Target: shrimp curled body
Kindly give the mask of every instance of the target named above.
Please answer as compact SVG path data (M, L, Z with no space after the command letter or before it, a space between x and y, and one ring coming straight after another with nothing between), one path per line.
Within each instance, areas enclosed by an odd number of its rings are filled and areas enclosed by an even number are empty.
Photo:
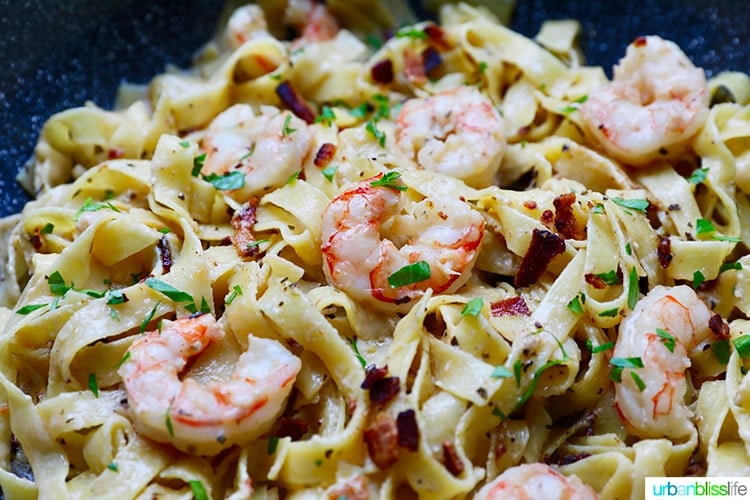
M699 350L710 340L711 332L709 321L714 314L689 286L682 285L673 287L657 286L638 302L635 308L621 323L612 359L641 359L643 368L625 368L622 373L621 382L615 384L615 404L627 428L639 437L683 437L692 433L691 413L684 401L687 388L686 371L690 364L689 354L695 350ZM638 378L644 383L639 388Z
M481 488L473 499L478 500L535 500L539 499L552 500L595 500L599 497L592 488L584 483L576 476L565 476L550 466L539 463L517 465L508 469L494 480Z
M614 69L612 81L590 93L587 100L579 108L585 132L605 150L614 157L633 166L644 165L657 158L663 158L681 152L687 142L704 124L708 115L709 92L703 70L694 66L676 44L657 36L639 37L627 48L626 55Z
M312 133L308 125L288 111L281 111L272 107L264 107L258 116L248 104L235 104L218 115L209 126L201 144L206 154L202 173L223 175L238 171L244 173L244 186L232 191L232 196L239 201L247 201L251 196L262 194L285 183L295 172L299 171L309 150L312 139Z
M276 341L249 336L248 349L239 358L229 380L224 382L212 381L203 384L192 378L178 379L189 359L201 353L213 342L220 341L225 334L210 314L167 322L161 332L154 331L134 342L129 348L129 357L118 371L124 382L136 429L143 434L157 441L170 443L182 451L206 455L212 455L234 444L244 444L266 432L282 410L301 366L301 361Z
M442 92L426 98L415 98L408 100L402 105L398 119L397 146L420 167L464 180L468 184L474 187L485 187L491 183L500 167L505 147L504 125L502 118L489 99L473 87L463 86Z
M372 184L382 178L381 174L360 183L333 199L323 214L322 251L324 258L324 271L329 282L359 300L381 308L397 308L409 305L429 288L436 293L451 293L459 288L468 278L478 254L484 231L484 220L480 214L458 200L425 198L419 201L411 200L407 192ZM395 284L388 280L396 271L418 263L427 263L430 272L413 283Z

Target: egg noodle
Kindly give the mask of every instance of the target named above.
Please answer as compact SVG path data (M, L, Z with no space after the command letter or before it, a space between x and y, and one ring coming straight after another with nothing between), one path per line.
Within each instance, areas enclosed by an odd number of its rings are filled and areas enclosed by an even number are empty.
M396 29L389 38L366 36L389 15L379 3L351 30L338 26L324 7L298 1L239 7L189 71L167 71L113 112L90 105L64 111L48 119L23 178L37 196L21 213L3 219L0 326L0 483L6 498L417 498L512 497L512 491L554 481L584 498L642 498L645 476L750 475L750 336L750 280L746 275L750 237L750 80L742 73L723 73L707 81L676 46L655 36L637 39L609 81L602 68L585 65L575 45L579 25L572 21L547 21L534 41L510 30L485 9L462 4L442 6L439 23L426 21ZM346 2L329 2L330 11L352 19Z

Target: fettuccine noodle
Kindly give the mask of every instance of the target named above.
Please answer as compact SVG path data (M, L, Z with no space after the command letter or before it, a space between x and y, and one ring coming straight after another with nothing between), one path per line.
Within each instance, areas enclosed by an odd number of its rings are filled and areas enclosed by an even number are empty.
M750 78L727 72L707 81L676 46L655 36L636 39L610 81L601 67L586 66L575 43L579 25L573 21L546 22L535 41L509 30L484 8L443 4L439 23L427 21L401 28L383 41L369 36L390 20L381 4L293 2L242 6L230 16L220 36L201 51L190 71L167 71L113 112L90 105L61 112L47 120L23 181L38 196L19 214L3 219L0 372L0 484L6 498L264 498L512 498L512 492L549 482L587 498L643 498L645 476L750 475L750 282L745 269L750 238Z

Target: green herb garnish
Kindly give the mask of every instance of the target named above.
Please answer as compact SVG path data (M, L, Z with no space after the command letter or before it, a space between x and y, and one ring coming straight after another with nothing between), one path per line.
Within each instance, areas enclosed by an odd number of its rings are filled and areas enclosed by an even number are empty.
M420 282L429 279L431 276L431 270L429 264L425 261L420 261L413 264L407 265L396 271L387 278L389 284L391 288L396 288Z

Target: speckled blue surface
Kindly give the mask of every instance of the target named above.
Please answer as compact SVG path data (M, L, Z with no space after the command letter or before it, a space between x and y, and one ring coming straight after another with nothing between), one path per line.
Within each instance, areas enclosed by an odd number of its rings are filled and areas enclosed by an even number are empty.
M110 107L117 87L122 80L145 82L171 62L181 66L188 65L191 53L212 36L222 0L163 0L158 2L139 0L62 0L0 0L0 118L0 216L19 211L28 199L14 180L16 172L31 154L39 129L50 114L91 100L104 107ZM750 71L750 8L744 0L681 0L607 1L519 0L511 26L524 34L534 35L544 19L575 18L583 22L582 44L589 62L610 69L622 54L626 45L638 35L658 34L676 41L694 61L712 74L722 69Z

